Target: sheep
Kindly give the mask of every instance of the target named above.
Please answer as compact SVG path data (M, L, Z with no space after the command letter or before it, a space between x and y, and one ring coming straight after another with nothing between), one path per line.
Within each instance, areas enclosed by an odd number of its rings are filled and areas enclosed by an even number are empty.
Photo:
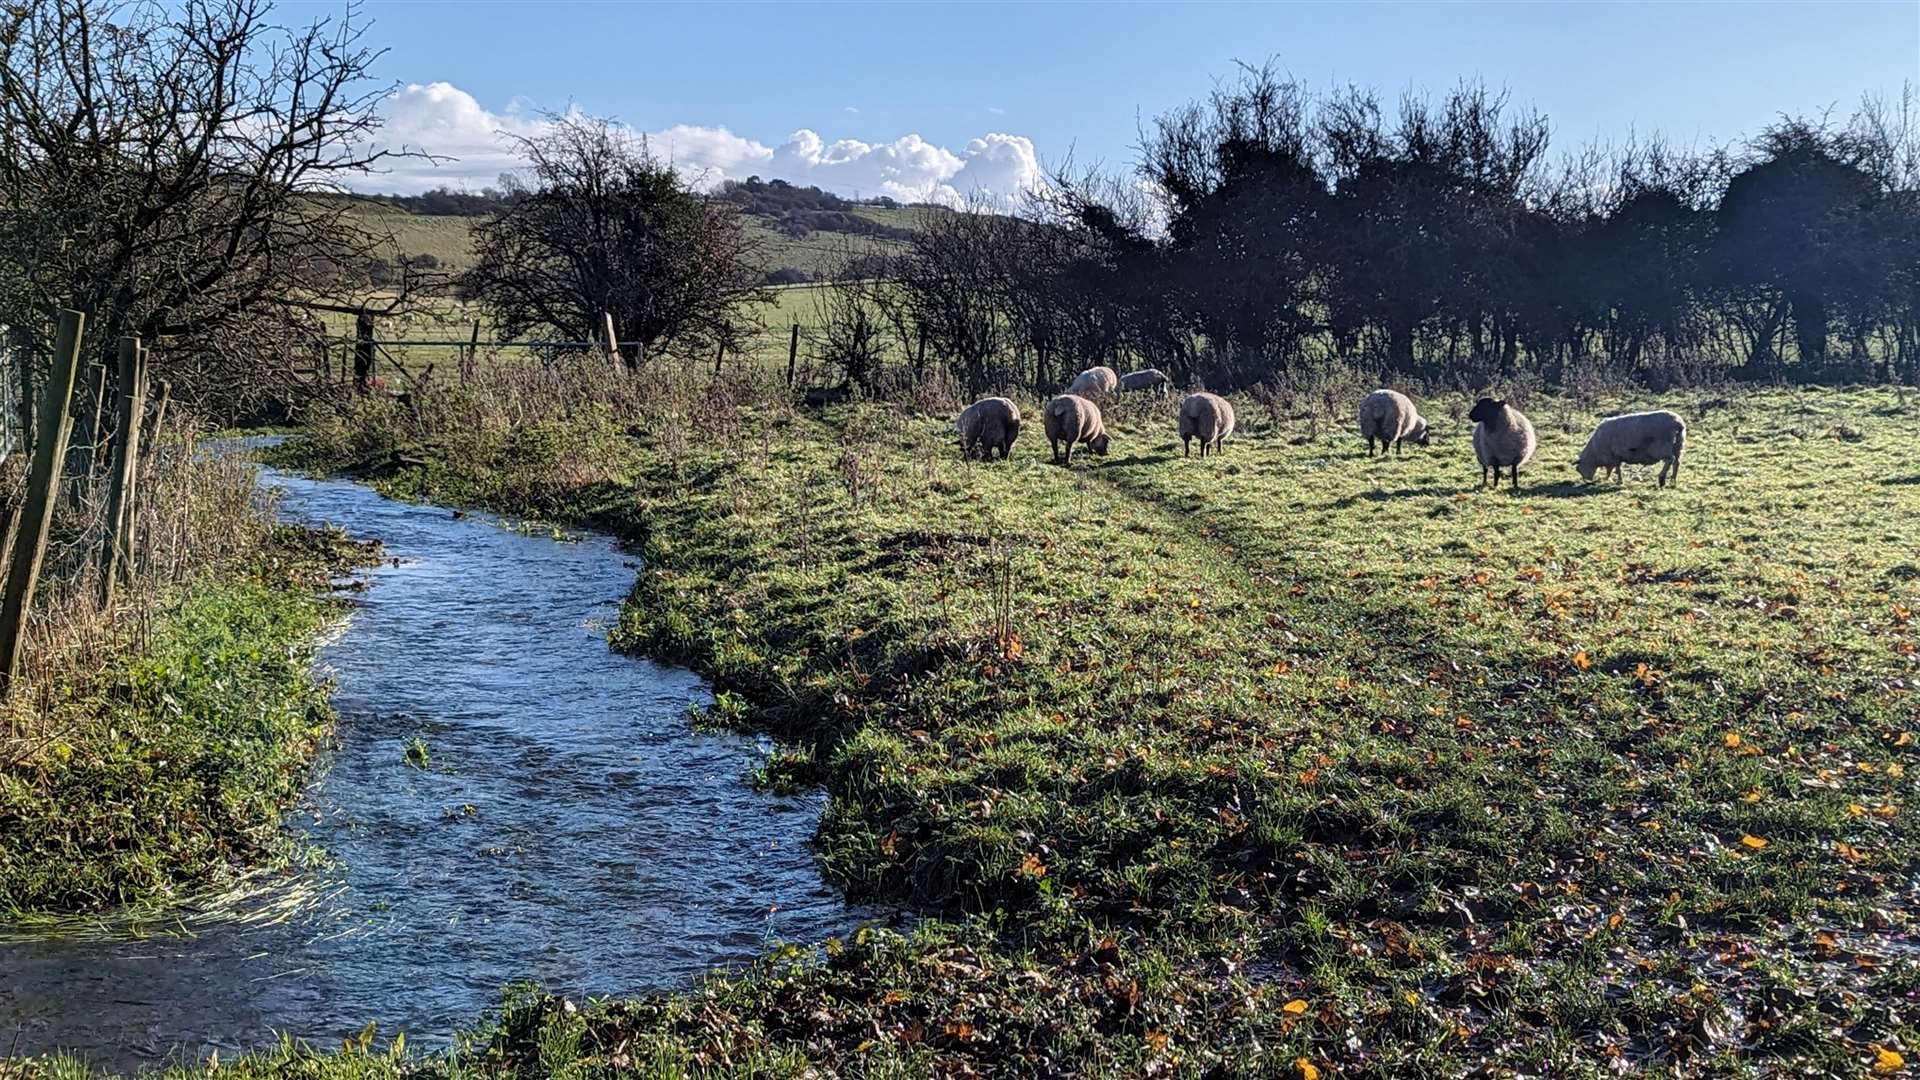
M1191 439L1199 438L1201 456L1206 457L1210 451L1217 454L1225 437L1231 434L1235 425L1235 415L1231 404L1225 399L1209 392L1196 392L1184 398L1179 412L1178 429L1183 445L1183 456L1191 455Z
M1648 465L1658 462L1662 465L1657 484L1663 488L1671 477L1676 484L1686 437L1685 421L1673 411L1659 410L1610 417L1601 421L1573 464L1585 482L1592 482L1596 473L1611 469L1617 482L1623 482L1622 464Z
M1072 380L1063 391L1063 395L1072 395L1090 399L1112 392L1119 384L1118 376L1110 367L1096 366L1083 371Z
M961 412L956 421L960 439L963 460L972 460L978 454L981 460L991 460L996 448L1002 461L1007 458L1020 430L1021 416L1018 406L1006 397L987 397L977 401Z
M1119 388L1124 391L1151 390L1164 396L1171 387L1171 379L1163 372L1155 368L1148 368L1124 374L1119 380Z
M1508 467L1512 489L1518 490L1518 468L1529 461L1538 445L1534 429L1526 416L1503 401L1481 397L1467 415L1475 424L1472 440L1476 455L1482 467L1482 485L1486 485L1488 468L1492 469L1493 485L1497 488L1502 467Z
M1390 445L1398 457L1403 441L1412 441L1421 446L1429 445L1429 432L1427 423L1419 414L1413 402L1405 395L1389 389L1377 389L1363 399L1358 410L1358 421L1361 435L1366 439L1369 457L1373 457L1374 443L1378 439L1383 457Z
M1074 446L1078 443L1084 443L1101 457L1107 454L1110 440L1104 429L1102 416L1097 404L1077 395L1063 394L1049 400L1043 408L1044 425L1056 464L1062 461L1062 443L1065 447L1064 464L1070 465Z

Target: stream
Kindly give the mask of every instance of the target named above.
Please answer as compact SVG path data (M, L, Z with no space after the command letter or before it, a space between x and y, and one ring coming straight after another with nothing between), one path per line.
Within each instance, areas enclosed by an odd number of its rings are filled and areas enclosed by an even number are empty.
M0 1056L70 1049L103 1066L125 1069L266 1045L285 1033L327 1046L375 1021L382 1040L404 1029L411 1043L438 1046L498 1003L503 986L524 979L566 994L624 994L685 985L710 967L749 960L774 939L812 943L852 928L859 919L823 881L806 843L816 825L822 797L759 794L748 780L767 748L755 739L694 731L686 707L709 696L695 674L611 653L603 637L634 577L635 563L608 538L588 533L569 542L516 531L499 518L389 500L352 481L263 473L283 520L336 526L383 542L388 562L369 572L347 623L320 652L322 671L337 683L338 732L286 824L329 859L185 934L0 942ZM408 765L405 748L417 737L427 748L426 768Z

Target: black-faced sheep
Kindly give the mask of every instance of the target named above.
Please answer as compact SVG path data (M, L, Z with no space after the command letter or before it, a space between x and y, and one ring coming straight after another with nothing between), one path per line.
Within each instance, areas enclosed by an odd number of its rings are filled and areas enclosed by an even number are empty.
M1519 467L1527 463L1538 445L1533 426L1526 416L1505 402L1489 398L1481 398L1470 411L1468 417L1475 422L1472 441L1476 455L1482 467L1482 485L1486 485L1488 469L1492 470L1493 485L1498 487L1501 467L1508 468L1512 488L1517 489Z

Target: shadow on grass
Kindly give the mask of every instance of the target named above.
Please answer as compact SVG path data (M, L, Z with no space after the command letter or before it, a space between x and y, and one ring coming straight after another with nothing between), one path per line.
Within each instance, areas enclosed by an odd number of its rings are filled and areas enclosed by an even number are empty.
M1920 485L1920 473L1915 475L1885 478L1881 482L1883 486L1907 486Z
M1569 480L1523 487L1520 494L1530 497L1561 498L1583 498L1630 490L1627 486L1608 483L1589 483L1578 481Z
M1408 487L1396 489L1377 489L1351 494L1326 504L1324 510L1340 510L1349 509L1362 503L1378 503L1418 497L1445 498L1472 492L1473 487L1451 487L1444 485L1431 485L1423 487Z

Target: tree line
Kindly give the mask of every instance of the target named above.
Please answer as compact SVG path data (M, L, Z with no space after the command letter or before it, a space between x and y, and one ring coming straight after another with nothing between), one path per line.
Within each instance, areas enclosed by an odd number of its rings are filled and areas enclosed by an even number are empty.
M932 214L868 301L973 387L1029 381L1046 390L1089 363L1162 365L1178 377L1232 387L1334 359L1396 375L1481 384L1530 373L1554 384L1595 372L1653 383L1725 377L1798 381L1920 380L1920 118L1911 89L1897 101L1868 100L1845 121L1785 117L1744 143L1691 151L1652 137L1551 158L1548 118L1480 85L1465 84L1436 98L1409 93L1392 104L1362 87L1317 96L1270 65L1247 68L1207 97L1157 117L1143 132L1131 173L1057 172L1020 214Z
M1062 167L1020 207L919 208L916 229L849 249L822 295L814 350L851 384L878 391L891 370L945 368L964 386L1056 388L1086 365L1161 366L1180 379L1233 388L1336 361L1448 383L1527 377L1562 383L1600 372L1653 383L1712 378L1920 381L1920 112L1912 91L1841 117L1783 118L1743 143L1686 149L1653 137L1555 154L1546 117L1478 84L1390 101L1363 87L1316 94L1267 63L1144 125L1132 168L1112 173ZM22 374L45 362L30 345L58 307L89 311L87 353L101 372L119 335L155 340L176 394L231 416L302 393L301 367L324 368L342 316L400 306L450 282L428 261L381 262L393 246L343 195L393 155L376 149L382 99L358 9L303 25L280 25L266 0L29 0L0 14L0 322L21 335ZM569 113L520 144L528 167L480 194L427 193L416 203L474 216L476 264L453 284L510 337L598 341L610 317L630 364L667 353L705 354L747 334L769 297L763 253L743 219L748 211L778 211L800 228L867 226L854 204L815 190L757 178L705 193L613 122Z

